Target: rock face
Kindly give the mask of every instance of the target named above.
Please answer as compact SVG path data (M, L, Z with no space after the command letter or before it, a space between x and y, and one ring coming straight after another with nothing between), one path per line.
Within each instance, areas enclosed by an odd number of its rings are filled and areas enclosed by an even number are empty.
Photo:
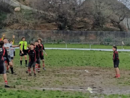
M20 12L21 10L21 8L19 7L17 7L13 10L16 12Z
M51 17L55 17L55 14L42 11L35 9L32 8L22 4L15 0L0 0L0 4L2 2L11 6L12 7L14 7L16 11L18 11L22 9L25 10L31 10L32 11L41 13L50 17L51 15Z

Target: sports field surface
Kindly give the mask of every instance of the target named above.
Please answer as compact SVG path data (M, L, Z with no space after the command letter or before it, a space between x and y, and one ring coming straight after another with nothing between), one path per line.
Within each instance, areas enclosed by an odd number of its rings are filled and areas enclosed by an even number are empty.
M48 56L45 56L46 70L46 71L42 70L42 68L40 73L39 74L38 72L36 77L32 76L31 77L26 74L26 72L27 68L25 66L23 61L23 66L19 66L19 51L17 50L16 56L14 62L15 71L18 75L12 75L8 72L8 81L9 85L15 85L15 88L8 89L4 89L3 84L4 83L2 77L0 77L0 98L129 98L130 96L130 53L128 52L119 52L120 64L121 78L119 79L112 78L116 75L115 74L113 66L112 57L113 53L112 52L92 51L86 51L54 50L46 50ZM93 94L89 94L91 93L87 90L88 87L92 88ZM45 44L46 47L55 47L50 44ZM106 46L105 49L109 48L110 50L113 46ZM69 48L74 48L80 47L81 48L79 44L79 47L77 46L72 46ZM129 50L129 46L125 46L128 48ZM62 48L61 45L58 47Z

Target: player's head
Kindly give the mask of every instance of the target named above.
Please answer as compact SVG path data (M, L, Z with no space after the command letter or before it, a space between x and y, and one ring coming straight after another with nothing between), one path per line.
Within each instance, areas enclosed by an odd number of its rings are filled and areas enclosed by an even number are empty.
M13 41L11 40L8 42L11 44L13 44Z
M117 46L113 46L113 51L116 51L117 50Z
M34 48L34 44L32 42L30 45L30 49L33 50Z
M5 37L3 41L5 42L3 43L8 43L8 39L6 38Z
M38 43L42 43L42 39L38 39Z
M0 48L2 48L4 44L4 42L2 41L0 41Z
M24 41L26 40L25 37L22 37L21 40Z
M35 46L38 45L38 41L35 41Z

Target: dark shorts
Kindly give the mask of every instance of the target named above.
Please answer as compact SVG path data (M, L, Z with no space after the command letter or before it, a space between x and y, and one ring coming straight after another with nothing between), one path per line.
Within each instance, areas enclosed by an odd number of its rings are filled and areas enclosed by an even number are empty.
M31 67L29 68L34 67L35 67L36 62L29 62L28 67Z
M20 56L24 56L27 55L27 50L24 50L22 55L21 50L20 52Z
M6 73L6 69L5 64L3 61L1 64L0 62L0 74L5 74Z
M40 59L43 60L44 60L44 57L43 52L44 51L40 52Z
M8 60L5 56L4 59L4 61L8 63L8 65L10 61L11 63L11 58L12 57L8 56Z
M40 58L37 58L36 63L39 64L40 64Z
M119 59L118 61L114 61L114 68L118 68L119 66Z
M11 60L15 59L13 58L15 57L11 57Z
M14 52L14 57L15 55L15 50Z

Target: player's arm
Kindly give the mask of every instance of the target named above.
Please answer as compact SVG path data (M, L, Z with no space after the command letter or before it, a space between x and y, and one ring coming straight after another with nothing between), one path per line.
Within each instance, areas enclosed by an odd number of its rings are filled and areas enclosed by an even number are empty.
M12 39L13 43L12 43L14 46L15 42L15 35L13 35L13 41Z
M13 48L21 46L19 45L12 45Z
M19 48L22 54L23 54L23 50L21 48L21 42L19 42Z
M5 49L5 53L4 57L6 57L7 61L8 62L9 62L9 58L8 53L6 47Z
M5 36L4 34L1 39L4 40Z
M116 50L115 55L115 60L119 59L118 58L118 52Z
M47 52L46 54L44 45L42 45L43 49L43 51L47 57Z

